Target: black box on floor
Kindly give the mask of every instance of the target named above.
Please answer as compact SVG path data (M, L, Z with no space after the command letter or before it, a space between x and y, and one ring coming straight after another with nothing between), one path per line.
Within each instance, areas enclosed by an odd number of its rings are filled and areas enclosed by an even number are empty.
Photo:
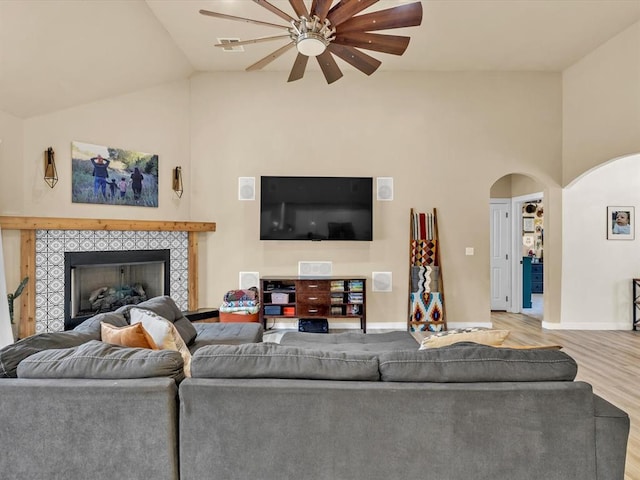
M328 325L328 320L325 318L300 318L298 322L298 329L300 332L315 333L328 333L329 330Z

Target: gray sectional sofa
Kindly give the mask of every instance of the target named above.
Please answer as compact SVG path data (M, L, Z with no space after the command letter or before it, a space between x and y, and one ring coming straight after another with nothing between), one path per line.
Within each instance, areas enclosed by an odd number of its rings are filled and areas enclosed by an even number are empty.
M468 343L422 351L406 331L383 334L285 334L279 344L263 342L260 324L186 324L170 298L159 298L140 305L174 321L192 350L191 378L181 376L182 357L176 352L130 349L103 344L94 333L101 320L127 324L127 309L92 320L77 331L32 337L0 351L0 375L21 377L0 379L0 476L4 479L142 479L193 480L208 479L317 480L436 479L459 480L500 479L623 480L629 422L627 414L594 394L588 384L574 380L578 367L571 357L558 350L515 350ZM45 374L60 378L30 378L41 374L46 364Z

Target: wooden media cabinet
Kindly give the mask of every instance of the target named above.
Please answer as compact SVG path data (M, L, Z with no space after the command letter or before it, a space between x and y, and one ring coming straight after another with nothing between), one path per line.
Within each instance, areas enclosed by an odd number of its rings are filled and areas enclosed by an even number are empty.
M300 276L296 277L264 277L260 279L260 292L261 298L260 319L266 330L268 318L285 318L289 319L312 318L342 318L359 320L361 330L366 334L366 279L362 277L315 277Z

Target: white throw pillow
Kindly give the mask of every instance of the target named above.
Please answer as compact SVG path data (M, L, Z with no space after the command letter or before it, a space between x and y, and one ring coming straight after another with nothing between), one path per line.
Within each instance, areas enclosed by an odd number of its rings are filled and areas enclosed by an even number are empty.
M437 348L454 344L460 342L471 342L491 346L501 346L509 334L510 330L496 330L479 327L470 327L472 328L457 329L438 332L424 338L421 343L420 350L432 348Z
M130 311L131 324L141 323L144 328L152 338L159 349L165 349L177 351L182 355L184 362L184 372L186 377L190 377L191 354L184 341L173 323L161 316L149 310L137 308L132 308Z

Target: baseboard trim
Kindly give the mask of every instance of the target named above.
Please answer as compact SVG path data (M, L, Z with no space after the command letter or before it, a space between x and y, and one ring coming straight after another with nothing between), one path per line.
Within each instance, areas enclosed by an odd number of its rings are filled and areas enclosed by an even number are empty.
M557 323L542 321L542 329L555 330L602 330L600 331L618 330L627 331L632 330L632 325L626 322L606 323L605 324L588 322L565 322Z

